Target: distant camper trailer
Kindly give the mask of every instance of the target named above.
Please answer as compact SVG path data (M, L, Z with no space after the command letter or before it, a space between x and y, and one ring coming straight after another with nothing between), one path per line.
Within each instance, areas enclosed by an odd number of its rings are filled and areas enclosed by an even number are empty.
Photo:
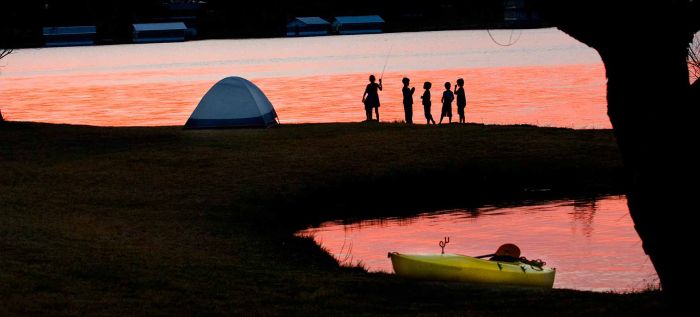
M298 17L291 21L287 25L287 37L313 36L321 36L330 34L331 24L327 21L319 17Z
M44 42L46 47L76 46L93 45L96 43L96 26L71 26L67 27L43 27L43 34Z
M168 23L153 23L133 24L133 43L152 43L175 42L180 42L185 41L186 34L188 30L187 26L181 22L172 22Z
M369 34L382 33L385 22L380 16L376 15L370 16L342 16L336 17L333 26L334 29L337 34L345 35L354 34Z

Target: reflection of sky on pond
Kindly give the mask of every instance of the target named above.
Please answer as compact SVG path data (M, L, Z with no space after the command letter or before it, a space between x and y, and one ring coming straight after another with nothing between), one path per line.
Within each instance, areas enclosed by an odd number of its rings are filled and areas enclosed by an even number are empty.
M488 207L475 210L455 210L423 214L416 217L402 219L398 218L365 221L345 225L339 222L329 222L302 232L301 235L310 235L338 259L349 264L361 263L371 271L393 272L390 261L386 256L388 252L413 253L440 253L438 242L446 236L451 237L445 252L472 255L492 254L498 246L504 243L516 243L527 258L545 260L548 266L558 268L554 287L587 290L616 290L620 291L639 290L658 282L651 263L645 254L627 211L626 201L624 197L613 196L597 200L560 201L514 207Z

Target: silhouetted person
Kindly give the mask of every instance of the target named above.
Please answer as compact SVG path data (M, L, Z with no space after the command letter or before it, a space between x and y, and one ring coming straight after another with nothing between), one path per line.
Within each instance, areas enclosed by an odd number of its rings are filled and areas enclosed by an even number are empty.
M376 117L379 122L379 115L378 110L380 103L378 93L379 90L382 90L382 79L379 80L379 84L375 83L376 79L374 75L370 75L369 78L370 83L366 87L366 89L363 95L362 101L364 104L367 118L367 122L372 120L372 109L375 109Z
M413 107L413 95L415 91L415 87L408 88L410 82L409 78L404 77L402 80L403 86L402 90L403 98L403 103L405 115L405 120L407 124L412 124L413 110L412 105Z
M423 86L425 90L424 94L421 96L422 102L424 109L424 113L428 126L432 121L432 124L436 124L431 114L431 96L430 89L432 85L430 82L425 82Z
M464 88L464 81L462 78L458 78L454 93L456 97L456 102L458 111L459 119L459 123L466 123L465 116L465 110L467 102L466 100L466 96Z
M454 99L454 94L450 89L451 85L448 81L444 85L446 90L444 91L441 99L442 105L441 117L439 123L441 124L444 117L447 116L449 119L449 123L451 123L452 115L452 102Z

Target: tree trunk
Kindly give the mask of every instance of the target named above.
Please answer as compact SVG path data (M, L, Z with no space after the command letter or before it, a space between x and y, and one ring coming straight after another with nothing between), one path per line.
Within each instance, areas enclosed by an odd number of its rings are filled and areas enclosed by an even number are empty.
M690 104L693 105L700 105L700 79L696 79L693 83L690 88L691 91L690 96Z
M653 5L638 3L630 7L616 8L614 4L593 1L583 5L571 6L553 5L550 12L559 28L598 51L605 65L608 82L608 112L629 177L628 204L635 227L643 243L644 250L649 256L659 276L663 291L677 308L687 305L690 294L684 292L699 286L697 274L692 274L689 258L699 249L695 242L699 240L691 217L698 208L694 195L698 190L697 165L693 152L696 141L692 130L694 118L691 110L700 103L691 104L688 76L687 49L693 33L687 22L687 13L680 1L658 2Z
M607 49L600 51L606 66L608 81L608 111L626 167L632 177L628 194L629 209L637 231L642 239L645 252L650 256L660 278L663 290L676 299L689 285L688 272L680 267L678 261L695 248L694 243L697 238L691 238L692 228L689 213L697 209L689 190L696 180L691 177L697 169L689 159L693 156L690 148L693 143L688 137L691 115L688 100L689 85L685 50L687 41L673 41L671 36L656 36L651 42L647 36L648 49L635 50L636 58L630 58L629 50L640 42L619 41Z

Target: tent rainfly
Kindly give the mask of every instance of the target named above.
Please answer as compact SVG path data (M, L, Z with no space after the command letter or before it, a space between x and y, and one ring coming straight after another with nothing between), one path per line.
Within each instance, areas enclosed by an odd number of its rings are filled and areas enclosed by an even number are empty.
M277 115L272 104L261 90L253 83L243 78L237 77L227 77L214 85L203 97L184 126L187 129L229 128L246 127L268 127L278 124Z

